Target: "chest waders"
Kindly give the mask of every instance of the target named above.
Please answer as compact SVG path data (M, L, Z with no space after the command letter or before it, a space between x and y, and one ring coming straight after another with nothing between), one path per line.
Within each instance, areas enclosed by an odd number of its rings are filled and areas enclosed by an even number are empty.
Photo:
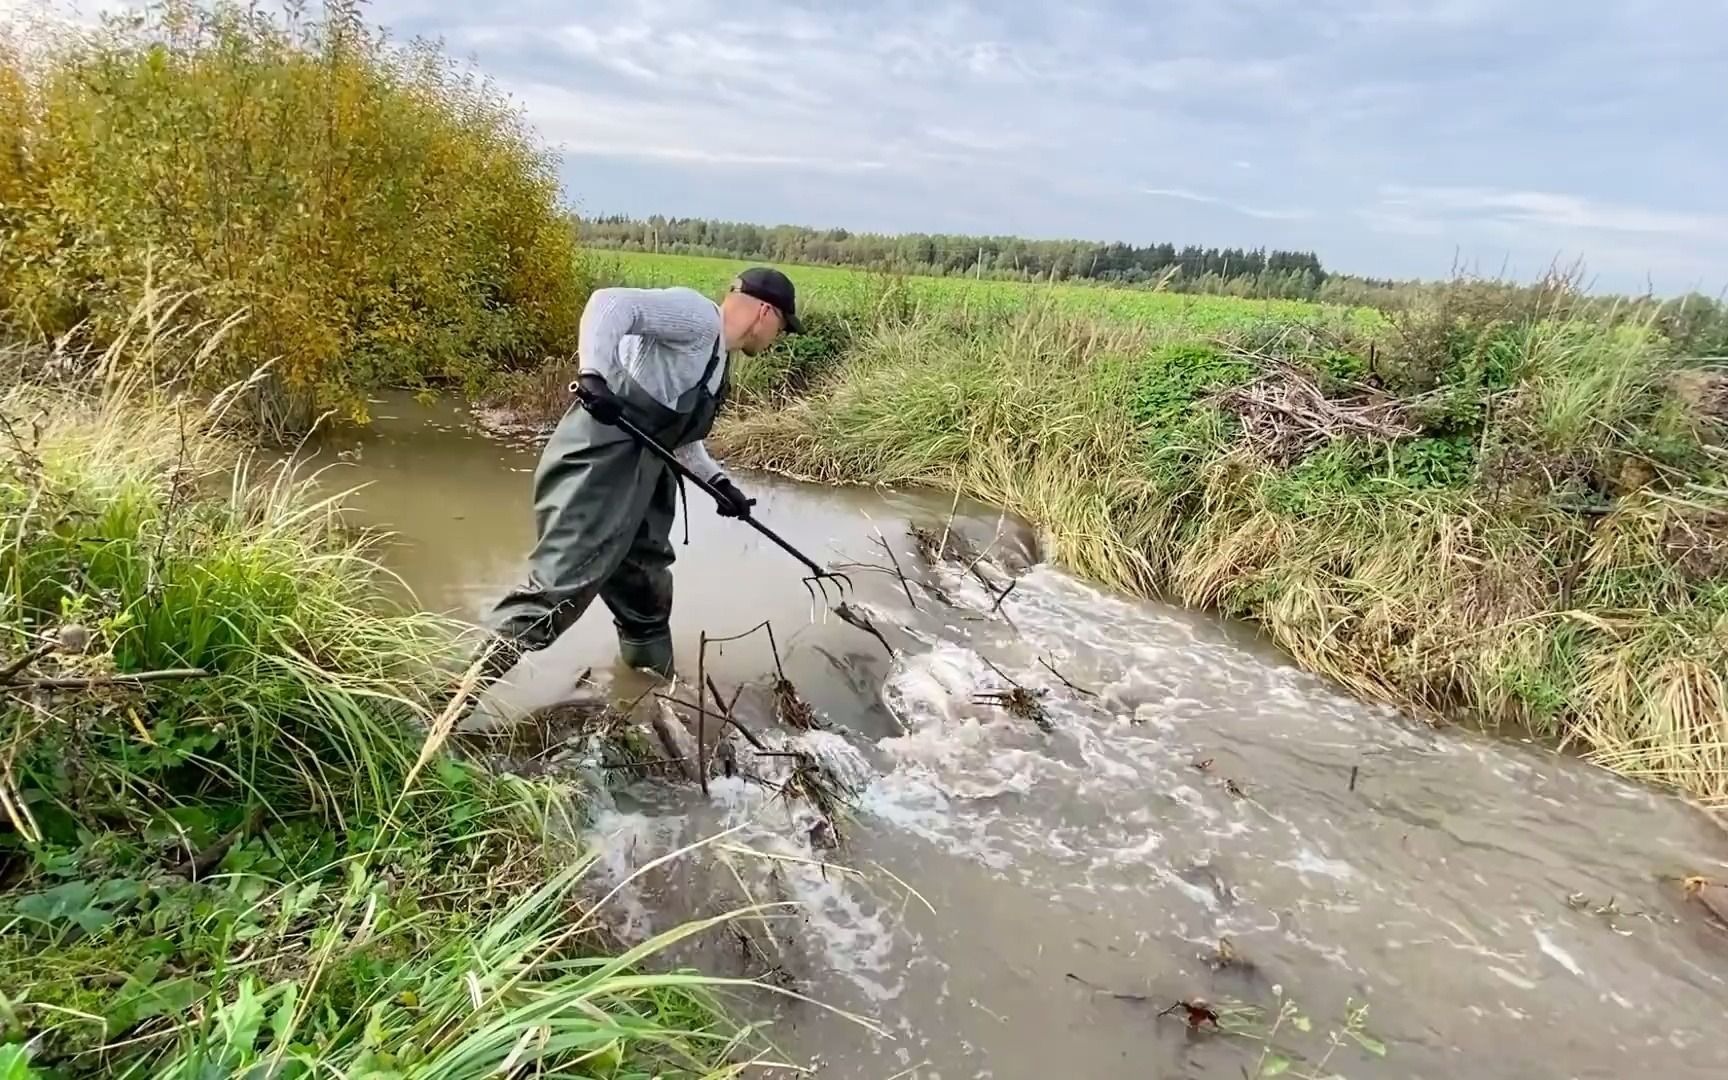
M674 663L669 623L673 597L671 529L677 513L679 482L668 466L615 427L599 423L574 401L546 443L534 476L534 495L537 541L530 556L527 579L497 602L487 622L501 640L494 675L502 675L521 653L542 650L578 620L598 596L613 614L623 662L670 676ZM708 386L722 359L719 340L698 384L679 398L677 410L665 408L627 377L611 388L633 422L662 445L673 449L706 437L729 388L729 364L715 393Z

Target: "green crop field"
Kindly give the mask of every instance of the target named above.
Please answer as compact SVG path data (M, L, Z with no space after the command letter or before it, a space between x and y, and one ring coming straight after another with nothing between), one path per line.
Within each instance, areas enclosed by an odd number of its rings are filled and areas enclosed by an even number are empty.
M1036 301L1050 302L1076 314L1100 315L1178 327L1197 333L1211 333L1263 322L1353 322L1363 329L1379 323L1383 316L1369 308L1349 308L1288 300L1260 300L1075 284L1037 284L952 277L907 276L899 279L920 307L963 310L974 314L1021 309ZM699 256L616 251L592 252L597 277L648 288L683 284L713 295L724 289L732 276L750 261ZM784 266L811 310L854 308L866 298L881 293L886 275L871 271L839 267Z

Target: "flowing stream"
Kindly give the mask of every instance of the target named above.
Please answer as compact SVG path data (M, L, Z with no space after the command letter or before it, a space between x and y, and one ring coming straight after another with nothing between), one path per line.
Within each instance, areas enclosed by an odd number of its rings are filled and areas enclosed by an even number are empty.
M794 902L675 953L728 976L773 971L787 987L874 1025L791 998L753 1000L784 1060L836 1078L1229 1077L1278 1074L1362 1077L1720 1077L1728 1074L1728 935L1684 899L1677 878L1696 873L1728 877L1728 837L1698 809L1525 742L1428 727L1301 672L1250 632L1189 610L1109 596L1040 561L1032 534L989 510L925 493L826 490L742 475L760 516L820 559L888 565L878 535L893 545L917 605L892 574L856 570L857 602L897 653L810 601L795 562L691 493L688 546L678 545L674 626L681 670L693 674L700 634L730 636L772 619L789 678L833 730L785 737L855 782L859 798L834 852L772 790L742 778L716 780L706 800L693 786L651 780L610 791L591 825L605 886L630 879L609 907L613 928L631 938L752 903ZM351 500L365 520L398 533L385 558L428 606L474 619L520 572L531 537L530 478L536 451L480 436L459 411L391 398L374 430L326 445L334 482L370 484ZM584 668L626 701L647 685L616 666L610 618L600 603L554 648L531 659L499 694L500 710L560 701ZM753 724L772 728L766 687L774 662L761 635L709 650L707 668ZM982 579L962 561L921 559L906 525L951 523L951 536L988 552ZM974 695L1012 686L1037 691L1048 728ZM1228 1032L1189 1028L1181 1000L1209 1002ZM637 874L656 859L727 830L720 840Z

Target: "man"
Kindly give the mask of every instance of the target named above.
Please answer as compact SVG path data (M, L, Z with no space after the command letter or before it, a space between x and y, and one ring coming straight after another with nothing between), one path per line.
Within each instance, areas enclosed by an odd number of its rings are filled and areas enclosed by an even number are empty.
M740 273L719 305L689 288L596 290L580 321L577 393L584 404L573 403L546 444L533 481L537 534L526 581L498 602L488 620L495 637L482 677L495 680L524 653L546 648L599 597L613 614L624 663L670 677L674 663L670 629L673 551L670 535L680 490L673 470L614 425L624 415L725 496L717 508L722 517L748 517L752 503L708 454L703 441L728 390L730 350L757 355L785 332L799 332L793 284L778 270L758 267Z

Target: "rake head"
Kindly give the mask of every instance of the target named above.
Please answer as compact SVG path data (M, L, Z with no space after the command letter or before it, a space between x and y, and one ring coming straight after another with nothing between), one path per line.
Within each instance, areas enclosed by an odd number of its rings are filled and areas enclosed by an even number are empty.
M854 592L855 588L849 576L842 572L826 571L819 571L802 578L802 582L814 602L819 592L824 606L831 606L835 603L843 603L849 593ZM831 602L829 598L829 588L833 588L837 598Z

